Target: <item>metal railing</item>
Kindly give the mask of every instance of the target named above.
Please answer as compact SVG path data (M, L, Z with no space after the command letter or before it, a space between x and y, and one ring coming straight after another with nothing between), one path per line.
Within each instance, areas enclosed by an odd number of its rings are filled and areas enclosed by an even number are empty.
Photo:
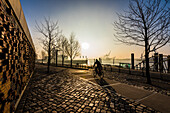
M150 71L164 73L170 73L169 66L168 67L169 63L169 55L165 55L159 54L161 55L156 55L149 58L149 64L150 68L149 66ZM146 62L144 59L142 62L138 63L135 67L135 69L140 70L142 70L146 68L145 64L146 66Z

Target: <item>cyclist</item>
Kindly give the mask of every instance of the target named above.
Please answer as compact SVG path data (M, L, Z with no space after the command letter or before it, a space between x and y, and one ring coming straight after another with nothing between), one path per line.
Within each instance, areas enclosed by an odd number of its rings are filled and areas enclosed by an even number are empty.
M95 71L97 75L98 73L99 77L101 75L102 67L101 63L96 59L96 60L93 67L95 67ZM98 66L95 66L96 65Z

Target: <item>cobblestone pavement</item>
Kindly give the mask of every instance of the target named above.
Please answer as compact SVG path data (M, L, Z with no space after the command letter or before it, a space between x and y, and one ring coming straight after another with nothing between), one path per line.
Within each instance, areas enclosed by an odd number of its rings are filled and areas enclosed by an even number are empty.
M100 86L85 80L78 77L73 76L69 71L69 69L64 69L54 68L52 69L57 71L54 71L50 74L45 74L44 70L45 66L37 66L37 71L33 76L24 94L16 111L18 113L22 112L27 113L31 113L50 112L54 113L61 112L99 112L104 113L117 112L115 113L124 112L157 112L152 109L140 104L135 102L132 100L125 98L118 94L112 89L109 87L102 88Z

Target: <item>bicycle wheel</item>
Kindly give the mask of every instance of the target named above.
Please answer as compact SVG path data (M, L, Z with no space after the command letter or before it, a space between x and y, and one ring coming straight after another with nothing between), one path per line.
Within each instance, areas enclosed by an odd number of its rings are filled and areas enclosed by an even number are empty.
M102 80L104 76L104 74L102 70L100 77Z
M92 70L92 74L94 77L95 78L96 77L96 73L95 70Z

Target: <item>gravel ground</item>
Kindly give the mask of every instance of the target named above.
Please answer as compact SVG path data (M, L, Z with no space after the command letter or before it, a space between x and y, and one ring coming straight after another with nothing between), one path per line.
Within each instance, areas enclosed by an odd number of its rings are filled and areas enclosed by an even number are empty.
M129 85L131 85L143 88L143 89L152 91L166 95L170 96L170 82L165 81L158 79L151 79L152 83L152 85L146 84L147 79L145 78L147 77L145 77L134 75L127 74L123 73L113 72L105 71L105 77L110 78L108 79L113 79L120 82L125 83Z

